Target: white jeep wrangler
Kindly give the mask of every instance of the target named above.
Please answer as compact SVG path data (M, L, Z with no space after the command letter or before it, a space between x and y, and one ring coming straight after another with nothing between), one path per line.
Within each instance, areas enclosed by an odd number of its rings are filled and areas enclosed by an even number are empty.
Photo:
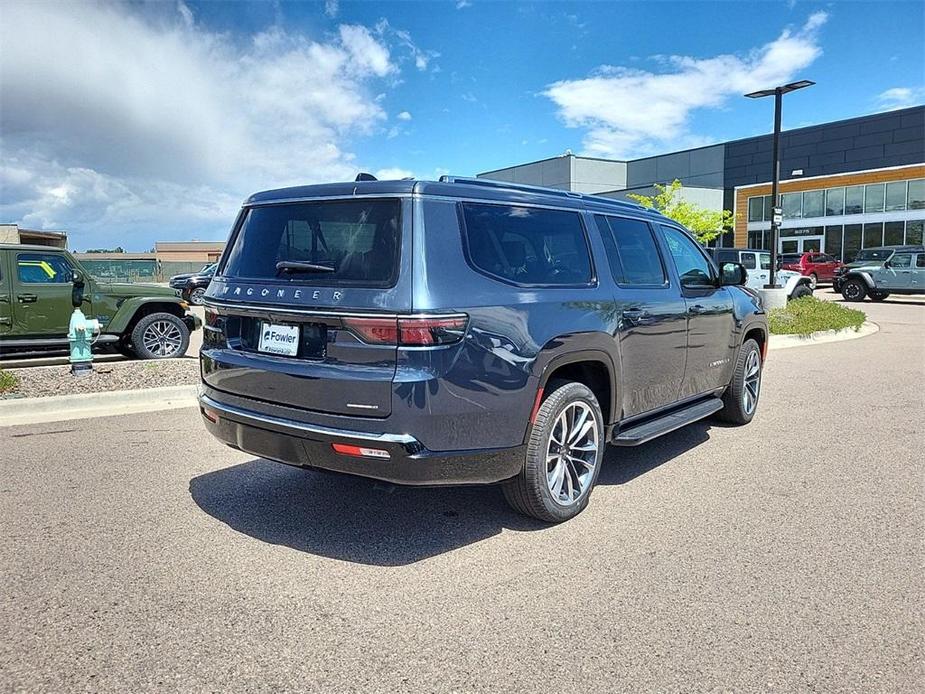
M717 263L730 262L739 262L747 269L748 280L746 286L755 290L763 288L769 283L771 260L770 252L766 250L754 249L720 248L705 249ZM788 300L812 295L811 278L789 270L778 270L775 274L775 285L786 289Z

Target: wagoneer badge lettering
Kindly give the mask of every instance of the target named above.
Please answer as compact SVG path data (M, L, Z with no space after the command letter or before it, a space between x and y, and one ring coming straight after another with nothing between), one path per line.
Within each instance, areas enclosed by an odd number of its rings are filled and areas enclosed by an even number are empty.
M254 286L236 286L225 284L216 293L220 296L253 296L257 290ZM322 301L341 302L345 293L339 290L322 290L312 290L309 296L313 301ZM274 298L281 299L299 300L304 298L303 289L276 289ZM260 297L268 297L272 291L262 287L259 291Z

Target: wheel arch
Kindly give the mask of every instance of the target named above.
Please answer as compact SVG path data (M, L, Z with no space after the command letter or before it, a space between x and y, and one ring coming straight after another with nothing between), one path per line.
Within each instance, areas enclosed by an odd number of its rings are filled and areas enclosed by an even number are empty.
M130 335L138 321L149 314L162 312L174 315L182 320L184 316L184 310L178 301L167 301L156 299L136 299L132 298L125 301L120 307L116 315L107 327L106 332Z

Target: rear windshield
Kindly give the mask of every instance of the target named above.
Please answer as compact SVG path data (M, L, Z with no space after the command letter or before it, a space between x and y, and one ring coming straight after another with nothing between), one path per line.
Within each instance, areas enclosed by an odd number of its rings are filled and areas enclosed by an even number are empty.
M354 201L325 201L256 207L249 209L231 248L223 272L226 276L254 279L270 279L308 284L389 287L394 285L398 276L400 233L400 199Z
M784 254L780 256L780 262L787 264L798 264L802 258L802 254Z

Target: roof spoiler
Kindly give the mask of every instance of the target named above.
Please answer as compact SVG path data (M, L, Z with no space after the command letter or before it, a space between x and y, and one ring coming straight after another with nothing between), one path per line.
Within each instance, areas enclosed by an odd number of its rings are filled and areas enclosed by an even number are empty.
M376 177L369 173L361 172L356 175L355 182L368 181L375 181L379 180Z

